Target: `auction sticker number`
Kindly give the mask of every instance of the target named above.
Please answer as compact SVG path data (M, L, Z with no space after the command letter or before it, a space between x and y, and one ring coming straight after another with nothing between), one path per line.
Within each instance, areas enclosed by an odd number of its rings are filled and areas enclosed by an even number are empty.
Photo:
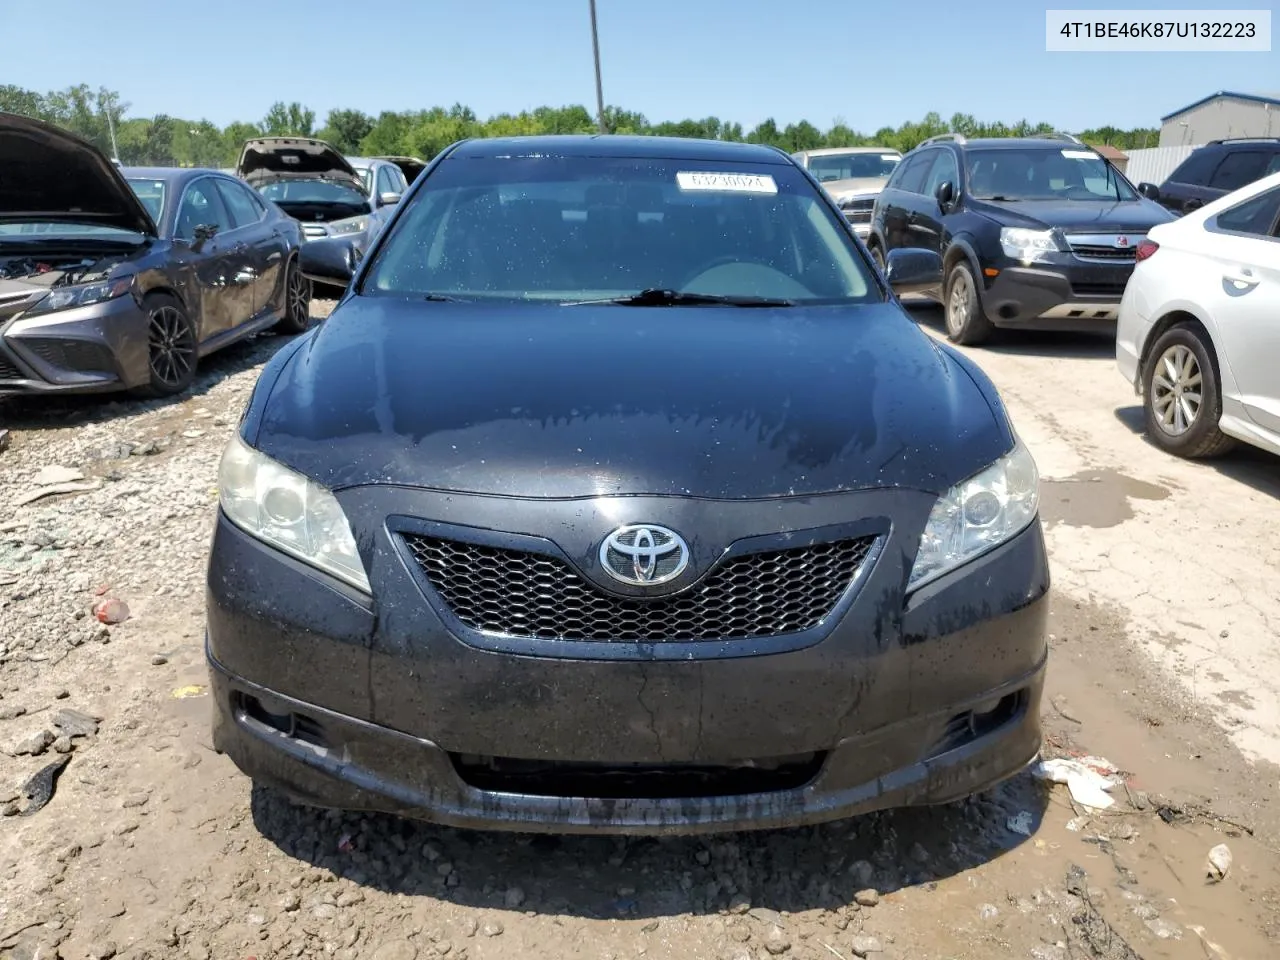
M762 194L775 194L779 191L772 176L766 175L707 172L677 172L676 177L678 187L685 191L708 191Z

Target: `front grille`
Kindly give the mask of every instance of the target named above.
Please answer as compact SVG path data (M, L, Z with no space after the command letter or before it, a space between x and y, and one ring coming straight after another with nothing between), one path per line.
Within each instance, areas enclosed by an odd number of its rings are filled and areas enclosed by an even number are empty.
M62 369L88 373L110 373L115 371L114 357L108 347L99 343L65 339L48 338L44 339L22 339L22 345L51 366Z
M16 366L6 357L0 353L0 381L24 379L23 375Z
M608 595L574 572L566 563L552 556L409 534L405 539L424 575L455 617L471 630L520 638L612 642L706 641L760 638L800 632L817 626L827 617L866 560L875 538L867 537L746 555L729 560L688 591L674 596L640 599Z
M304 237L313 239L329 236L326 227L314 225L303 225L302 230Z
M1074 296L1082 297L1099 297L1118 298L1122 297L1126 286L1126 281L1114 282L1089 282L1073 281L1071 285Z
M867 223L871 222L875 198L866 198L847 201L840 207L849 223Z
M1071 249L1077 258L1089 260L1104 260L1108 262L1135 262L1136 256L1134 247L1121 248L1083 244L1078 245L1071 245Z

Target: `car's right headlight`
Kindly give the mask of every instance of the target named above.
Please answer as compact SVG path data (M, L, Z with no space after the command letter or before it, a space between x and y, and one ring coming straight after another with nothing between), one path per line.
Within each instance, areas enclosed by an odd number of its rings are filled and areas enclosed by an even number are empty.
M349 235L365 231L369 225L369 218L365 216L330 222L328 225L330 234L336 236Z
M219 493L221 507L229 519L248 534L346 582L366 593L371 593L368 577L361 561L350 525L340 505L331 491L254 449L236 435L225 449L219 468Z
M1022 532L1036 519L1039 500L1039 473L1031 454L1019 439L1010 452L972 477L954 486L936 502L928 519L907 585L907 590L913 590L959 567Z
M1000 243L1003 251L1009 258L1025 262L1031 262L1042 258L1047 254L1059 252L1059 247L1053 231L1005 227L1000 230Z

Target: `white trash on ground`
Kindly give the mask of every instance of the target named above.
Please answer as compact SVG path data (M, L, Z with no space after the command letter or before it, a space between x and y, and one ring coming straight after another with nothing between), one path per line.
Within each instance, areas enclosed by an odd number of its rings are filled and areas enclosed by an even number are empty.
M1210 850L1208 856L1207 875L1214 882L1220 881L1225 878L1232 865L1232 854L1227 844L1218 844Z
M1040 779L1067 785L1073 800L1084 807L1101 810L1110 808L1115 802L1108 792L1122 783L1116 767L1104 758L1090 756L1078 759L1061 758L1038 761L1032 769L1033 775Z

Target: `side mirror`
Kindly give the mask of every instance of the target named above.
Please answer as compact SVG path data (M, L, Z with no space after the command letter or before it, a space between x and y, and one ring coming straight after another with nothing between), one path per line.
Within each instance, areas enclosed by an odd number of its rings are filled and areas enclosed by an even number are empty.
M299 268L302 274L309 279L323 284L344 287L349 284L354 274L357 258L350 240L338 236L307 241L301 245L299 256Z
M1160 193L1158 187L1154 184L1147 182L1143 182L1138 185L1138 191L1140 195L1147 199L1158 202L1160 198Z
M395 192L384 192L379 195L379 204L385 206L397 204L402 199L402 194Z
M894 293L899 295L926 292L941 286L943 277L943 264L940 255L934 251L917 248L902 248L889 251L885 264L886 279Z
M954 185L949 181L944 181L937 186L935 195L940 207L945 210L951 204L955 197L955 192Z

